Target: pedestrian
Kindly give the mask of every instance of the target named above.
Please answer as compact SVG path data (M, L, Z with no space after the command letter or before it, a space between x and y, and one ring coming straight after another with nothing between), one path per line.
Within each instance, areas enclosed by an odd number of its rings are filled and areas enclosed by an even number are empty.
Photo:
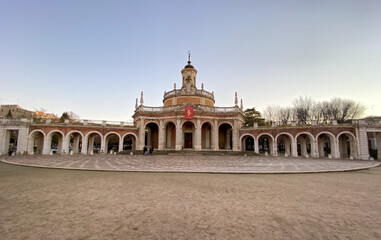
M10 147L8 153L9 156L11 156L13 152L13 147Z
M149 153L151 156L154 150L154 147L151 147L149 151Z
M147 155L147 149L148 151L146 144L143 149L143 155Z

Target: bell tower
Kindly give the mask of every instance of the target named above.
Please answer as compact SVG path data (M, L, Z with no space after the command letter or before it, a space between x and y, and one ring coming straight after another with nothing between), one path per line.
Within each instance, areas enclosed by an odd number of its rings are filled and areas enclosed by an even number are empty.
M191 64L190 56L190 52L188 52L188 64L181 70L182 78L182 89L196 89L196 78L197 70Z

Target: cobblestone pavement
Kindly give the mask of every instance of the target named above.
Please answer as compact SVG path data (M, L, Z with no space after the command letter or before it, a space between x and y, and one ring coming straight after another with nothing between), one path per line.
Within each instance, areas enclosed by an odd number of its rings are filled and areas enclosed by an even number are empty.
M9 157L1 156L0 161L18 165L51 168L87 170L122 171L157 172L194 172L217 173L296 173L325 172L344 171L364 169L379 166L379 161L350 160L336 159L315 159L275 157L265 156L191 156L187 155L183 156L163 155L152 156L132 155L56 155L50 156L35 155L31 156L15 156Z

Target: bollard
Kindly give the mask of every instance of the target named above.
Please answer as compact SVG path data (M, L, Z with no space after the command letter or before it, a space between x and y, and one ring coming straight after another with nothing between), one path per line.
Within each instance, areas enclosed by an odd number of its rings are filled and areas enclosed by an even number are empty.
M73 150L71 150L70 153L70 155L73 155Z
M130 152L130 155L133 155L133 152Z
M265 155L266 156L268 156L268 152L266 150Z
M90 155L93 155L93 150L91 150L90 153Z
M331 159L332 158L331 154L328 154L328 158Z
M50 155L53 155L53 151L50 151Z
M286 152L284 156L287 157L289 156Z

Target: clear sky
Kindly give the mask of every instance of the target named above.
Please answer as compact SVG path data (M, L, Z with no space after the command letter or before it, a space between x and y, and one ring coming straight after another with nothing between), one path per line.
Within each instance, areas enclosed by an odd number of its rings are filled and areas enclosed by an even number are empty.
M334 97L348 98L361 102L368 107L367 114L381 115L381 1L377 0L281 1L162 1L98 1L12 0L0 2L0 96L3 104L17 103L29 110L44 108L51 112L60 114L64 111L73 111L85 119L130 120L134 110L135 98L140 97L140 91L144 91L144 104L150 106L162 106L163 93L172 89L174 83L181 87L181 69L186 65L188 49L192 52L192 63L198 71L197 82L199 88L203 82L206 90L215 92L216 106L234 106L234 91L244 102L244 107L255 107L261 111L269 104L289 105L298 96L310 96L316 100L328 100Z

